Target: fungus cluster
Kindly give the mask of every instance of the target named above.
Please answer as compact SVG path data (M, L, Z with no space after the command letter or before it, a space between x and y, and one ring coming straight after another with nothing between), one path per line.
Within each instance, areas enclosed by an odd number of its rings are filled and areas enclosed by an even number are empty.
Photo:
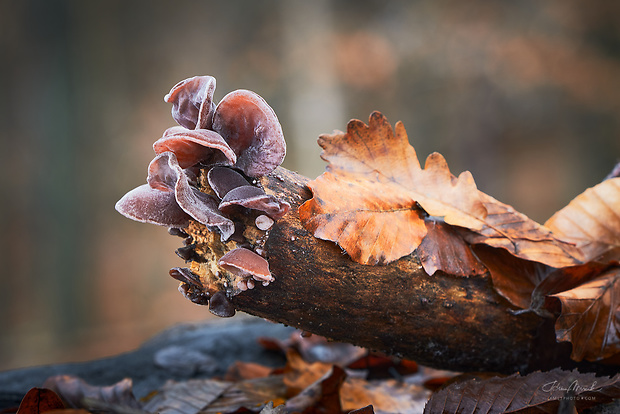
M116 209L125 216L137 221L170 227L169 233L185 238L185 246L177 250L177 254L187 261L193 260L195 243L186 231L193 221L200 223L210 231L219 234L220 240L228 246L232 241L233 247L217 258L218 272L228 272L236 282L229 294L253 288L257 281L265 286L274 281L267 260L256 252L243 236L244 226L251 222L258 230L266 231L290 210L290 205L267 194L257 183L256 179L272 172L284 159L286 147L280 123L271 107L256 93L246 90L237 90L228 94L216 105L213 99L216 82L212 76L197 76L178 82L163 99L172 105L172 116L179 125L168 128L153 145L156 156L148 166L147 183L130 191L117 202ZM181 282L180 289L190 300L202 304L209 302L209 309L220 317L235 314L226 292L206 289L199 276L187 268L173 268L169 274Z

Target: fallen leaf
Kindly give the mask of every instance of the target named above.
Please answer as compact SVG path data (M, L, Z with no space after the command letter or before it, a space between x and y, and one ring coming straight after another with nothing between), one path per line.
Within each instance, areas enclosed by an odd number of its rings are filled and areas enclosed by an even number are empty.
M182 382L177 382L170 380L144 405L143 409L148 412L163 414L195 414L207 407L221 396L225 391L231 387L231 383L213 380L190 380Z
M540 262L553 267L560 267L578 264L580 251L571 243L557 238L549 229L535 222L512 208L477 190L473 177L467 171L460 174L458 178L451 174L445 159L436 152L427 157L424 169L421 168L414 149L409 143L403 124L398 122L393 131L383 114L374 111L367 125L357 119L348 122L347 131L321 136L318 141L323 150L321 157L328 162L325 173L307 184L313 193L313 198L304 203L299 210L301 222L315 237L336 242L356 261L363 264L387 264L411 253L421 244L428 232L423 220L428 216L441 218L447 225L468 229L462 235L469 244L483 243L502 248L523 259ZM442 262L435 263L427 260L427 266L431 272L440 268Z
M588 189L574 199L565 207L553 215L545 224L548 228L568 241L574 242L583 253L585 261L607 261L620 259L620 178L612 178Z
M283 382L283 375L273 375L268 377L246 380L233 384L221 394L222 395L206 407L200 410L200 414L220 414L225 413L248 412L255 413L261 411L270 402L274 402L274 405L279 406L284 403L286 394L286 387Z
M17 411L17 414L41 414L53 410L64 409L65 405L59 396L52 390L45 388L32 388L26 393L21 402Z
M484 193L479 194L488 213L485 219L485 223L482 229L471 232L463 232L464 239L471 244L483 243L493 247L502 248L522 259L539 262L552 267L562 267L575 265L581 263L581 252L574 244L557 237L550 229L532 220L525 215L516 211L513 207L503 203Z
M346 380L342 387L341 394L342 408L346 411L369 405L371 405L375 414L406 413L421 413L431 393L430 391L419 385L406 383L392 379L377 381L367 381L360 379L351 378Z
M488 270L481 261L473 254L469 245L463 239L460 233L453 227L441 221L428 219L425 221L427 233L417 251L421 263L426 273L433 276L438 270L450 275L466 277L484 275Z
M300 207L300 217L305 227L314 233L315 237L337 242L355 261L364 264L375 264L388 263L409 254L418 247L426 233L421 206L430 215L443 217L447 223L476 229L481 228L486 211L480 200L474 181L469 172L462 173L458 179L451 174L444 158L436 152L428 157L424 171L420 166L414 149L409 143L403 124L397 123L394 132L385 117L377 111L370 115L369 125L357 120L350 121L346 132L320 136L319 145L324 149L321 156L328 162L327 171L308 184L315 196Z
M558 341L569 341L573 344L571 358L577 361L584 359L594 361L608 358L620 352L620 267L613 267L594 279L573 289L552 295L551 298L556 298L561 302L562 308L561 313L556 322L556 337Z
M341 387L347 375L342 368L335 365L325 375L312 384L307 387L300 393L287 401L285 405L289 412L299 412L305 414L324 414L339 413L342 411L340 399L340 393Z
M589 282L614 265L595 262L589 262L582 265L568 267L557 269L549 268L550 272L535 288L531 296L531 302L529 308L534 311L546 316L544 309L547 296L552 295L573 289L580 285Z
M225 375L224 380L232 382L267 377L273 373L274 369L260 364L251 362L236 361L229 366Z
M100 401L109 404L119 405L133 409L137 409L141 408L141 404L136 400L132 390L132 383L131 379L126 378L113 385L107 386L93 386L87 383L82 379L68 375L59 375L47 379L43 385L57 393L71 408L89 408L83 404L86 399L90 399Z
M593 406L609 402L620 397L620 374L613 377L598 377L590 373L583 374L576 371L566 371L555 369L548 372L537 372L524 376L514 374L508 377L482 380L472 379L462 382L455 382L432 395L424 410L425 414L443 413L447 414L467 412L476 413L523 413L528 412L557 413L560 403L567 398L573 399L578 412Z
M279 405L275 407L273 402L269 402L260 412L259 414L288 414L288 410L287 412L285 405Z
M284 384L288 387L288 396L294 396L298 394L325 375L331 370L332 364L319 362L307 363L295 350L289 350L286 355L287 363L284 369Z
M371 404L367 406L354 410L348 412L350 413L347 414L375 414L375 413Z
M280 351L285 354L291 349L298 352L305 362L319 362L336 364L342 367L348 367L350 363L366 356L368 352L366 349L346 343L329 341L325 337L318 335L303 336L299 331L295 331L287 340L280 340L273 338L259 338L258 341L262 346L269 350Z
M485 265L491 275L493 287L496 291L513 305L522 309L526 309L530 308L532 293L537 285L551 273L554 269L541 263L521 259L512 255L504 249L494 248L484 244L472 246L477 256Z

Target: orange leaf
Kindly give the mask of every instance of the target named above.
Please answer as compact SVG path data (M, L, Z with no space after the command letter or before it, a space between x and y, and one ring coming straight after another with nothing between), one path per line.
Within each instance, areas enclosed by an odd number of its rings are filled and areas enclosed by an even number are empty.
M558 341L570 341L573 345L571 358L577 361L584 359L592 361L608 358L620 352L620 267L614 267L592 280L573 289L552 295L561 301L562 311L556 322L556 337Z
M441 217L448 225L470 229L462 235L469 244L483 243L502 248L523 259L540 262L553 267L571 266L579 263L579 252L572 243L557 239L550 230L478 190L470 173L465 171L458 178L451 174L444 158L438 153L430 154L422 170L414 149L409 143L403 124L398 122L393 130L383 115L374 111L367 125L358 120L349 121L346 133L340 132L321 136L318 141L323 150L321 157L328 162L327 171L315 180L308 183L314 197L299 208L301 222L316 237L337 242L355 261L364 264L388 263L413 252L428 233L423 221L426 216ZM426 263L431 273L447 264L439 260ZM470 270L474 274L479 270L475 267ZM453 238L457 245L463 243Z
M583 253L585 261L597 260L601 261L616 260L620 259L620 178L612 178L588 189L574 199L564 208L552 216L545 225L555 233L567 240L576 243Z
M397 123L394 132L385 117L377 111L370 115L369 126L358 120L349 121L346 134L339 132L332 135L322 135L319 139L319 145L323 147L322 158L328 161L327 172L308 184L315 196L300 207L300 217L305 227L318 238L335 241L356 261L363 264L389 263L413 252L419 245L426 233L421 206L430 215L443 217L446 223L477 229L481 228L486 213L471 175L468 171L456 178L450 172L444 158L439 154L430 154L422 171L414 149L409 143L403 124Z

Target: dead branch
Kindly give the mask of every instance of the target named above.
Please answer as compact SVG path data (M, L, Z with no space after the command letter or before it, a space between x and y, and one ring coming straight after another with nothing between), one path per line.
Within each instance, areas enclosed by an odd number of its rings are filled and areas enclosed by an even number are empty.
M457 277L439 272L431 277L425 273L415 253L385 266L368 266L355 263L334 243L317 239L301 225L297 211L299 206L312 196L306 185L308 178L279 167L275 172L260 179L267 193L291 204L291 210L266 233L249 235L252 243L263 251L275 280L272 284L244 291L232 288L232 282L224 273L217 271L216 257L231 248L199 224L193 222L188 231L196 244L197 257L190 266L199 275L206 291L212 295L217 291L225 290L235 309L329 338L405 357L426 365L454 370L510 372L549 368L567 362L571 345L554 343L553 321L528 313L516 314L509 304L493 290L489 277Z

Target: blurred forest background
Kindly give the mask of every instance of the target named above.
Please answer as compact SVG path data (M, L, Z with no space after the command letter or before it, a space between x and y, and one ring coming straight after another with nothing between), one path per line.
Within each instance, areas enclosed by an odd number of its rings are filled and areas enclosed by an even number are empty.
M367 119L373 109L383 112L392 124L402 119L421 160L434 150L443 153L454 173L471 170L479 188L541 222L586 188L600 182L620 156L620 2L599 0L586 2L567 0L505 2L501 1L274 1L119 1L0 0L1 171L0 236L0 370L31 365L90 359L129 350L171 324L210 318L208 310L188 302L177 291L177 283L166 274L169 268L183 264L174 253L181 240L168 235L165 228L132 222L114 211L114 204L125 192L145 182L146 167L154 155L150 146L173 121L163 97L178 80L205 73L217 77L216 100L235 88L253 89L267 100L281 119L289 150L284 166L314 178L324 170L316 140L319 134L345 128L349 118Z

